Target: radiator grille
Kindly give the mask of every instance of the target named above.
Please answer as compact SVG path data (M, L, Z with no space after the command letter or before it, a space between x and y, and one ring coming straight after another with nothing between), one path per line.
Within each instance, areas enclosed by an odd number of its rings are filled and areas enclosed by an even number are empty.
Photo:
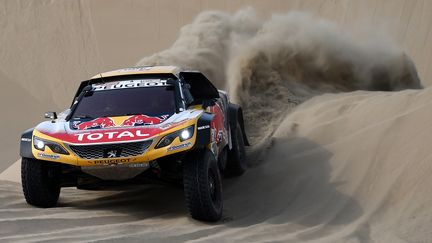
M119 158L124 157L128 157L142 155L148 149L152 142L152 140L145 141L125 143L111 144L89 145L69 145L70 149L78 156L83 159L96 159L107 158L109 153L113 151L117 154L115 157Z

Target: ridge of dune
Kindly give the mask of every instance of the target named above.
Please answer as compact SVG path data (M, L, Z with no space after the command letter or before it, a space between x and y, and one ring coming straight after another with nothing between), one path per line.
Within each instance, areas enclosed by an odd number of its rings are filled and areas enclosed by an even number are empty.
M3 112L2 123L0 127L0 135L2 139L0 143L0 151L3 160L0 164L0 173L19 158L18 144L21 133L43 119L43 112L50 111L60 111L69 105L73 95L80 82L89 76L101 71L101 60L99 56L90 16L89 3L84 1L72 1L64 2L44 0L36 1L18 0L20 1L0 1L0 83L1 87L0 108Z

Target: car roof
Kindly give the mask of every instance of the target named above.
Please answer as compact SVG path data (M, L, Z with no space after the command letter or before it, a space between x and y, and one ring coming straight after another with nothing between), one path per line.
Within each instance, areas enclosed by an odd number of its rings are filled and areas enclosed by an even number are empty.
M182 71L184 70L179 67L175 66L138 66L136 67L132 67L124 68L106 72L101 73L94 76L90 79L97 79L107 77L121 76L128 75L149 74L172 74L176 76Z
M120 77L124 78L145 76L149 77L160 76L167 78L175 78L173 79L181 78L185 80L185 82L191 85L191 93L196 99L215 98L219 97L218 91L202 72L196 71L188 70L175 66L139 66L137 67L132 67L115 70L98 74L94 76L90 79L85 81L82 81L74 97L78 97L81 92L86 86L101 83L105 83Z

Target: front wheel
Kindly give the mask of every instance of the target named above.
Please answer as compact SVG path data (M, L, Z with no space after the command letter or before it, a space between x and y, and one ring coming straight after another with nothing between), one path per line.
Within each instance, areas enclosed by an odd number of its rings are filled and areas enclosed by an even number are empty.
M60 173L58 168L50 164L49 162L26 158L22 158L21 171L23 193L27 202L28 203L35 206L47 208L48 207L52 207L56 205L59 197L61 187L60 184Z
M183 166L183 180L186 203L192 218L199 220L213 222L220 220L223 208L222 193L222 187L221 178L217 162L213 154L208 150L201 150L195 152L184 161Z

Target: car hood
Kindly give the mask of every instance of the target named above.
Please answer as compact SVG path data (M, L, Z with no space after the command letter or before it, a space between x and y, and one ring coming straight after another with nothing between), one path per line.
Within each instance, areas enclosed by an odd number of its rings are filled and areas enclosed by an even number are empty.
M189 121L196 118L202 114L203 110L187 110L170 116L160 117L152 117L144 115L123 116L115 117L103 117L91 119L83 119L66 121L64 120L58 120L54 122L48 121L40 123L35 129L43 134L70 144L85 144L126 142L144 140L157 136L161 133L170 130L175 130L176 127L180 126Z

